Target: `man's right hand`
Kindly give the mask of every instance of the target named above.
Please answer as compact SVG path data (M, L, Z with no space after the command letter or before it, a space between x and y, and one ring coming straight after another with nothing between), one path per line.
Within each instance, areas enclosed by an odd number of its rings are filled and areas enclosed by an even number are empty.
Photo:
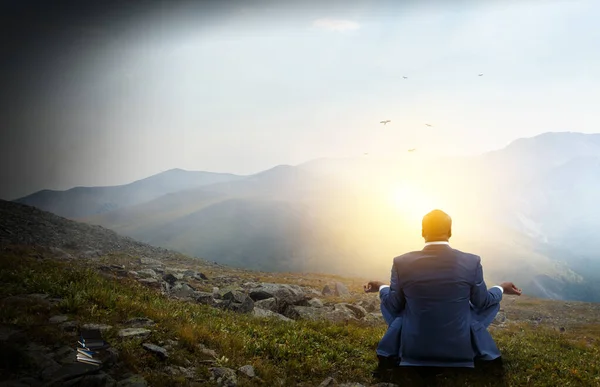
M504 294L514 295L518 295L519 297L522 293L522 290L518 288L511 282L505 282L500 285L503 289Z
M385 285L381 282L377 281L370 281L369 283L363 286L364 290L366 293L370 293L379 292L379 290L380 286Z

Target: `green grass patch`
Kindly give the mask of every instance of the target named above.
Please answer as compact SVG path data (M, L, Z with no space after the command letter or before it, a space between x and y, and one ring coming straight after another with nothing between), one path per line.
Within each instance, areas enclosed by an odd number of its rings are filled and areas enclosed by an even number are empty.
M318 385L325 377L333 375L340 382L374 383L369 374L376 364L375 348L385 330L384 326L371 327L357 323L339 324L327 322L297 322L292 324L268 319L259 319L192 303L168 299L152 289L145 287L130 279L109 278L80 264L66 264L43 258L38 253L12 252L0 256L1 302L16 302L13 308L2 308L0 323L17 325L38 332L32 337L64 341L63 344L72 345L72 337L58 335L43 325L51 314L61 312L82 323L104 323L115 327L106 333L107 340L119 350L121 358L132 372L141 373L152 386L173 385L187 385L183 377L165 378L164 367L171 366L195 367L200 377L209 375L204 361L211 358L201 351L200 344L217 351L219 364L236 369L250 363L267 385ZM436 383L443 386L487 385L534 386L585 386L600 385L600 357L598 345L600 330L597 326L581 326L563 333L547 328L521 323L494 330L493 334L505 360L504 377L476 373L439 377ZM142 340L121 340L115 335L126 319L145 316L157 322L148 341L156 343L172 340L179 341L167 361L161 361L141 347ZM63 300L50 310L42 304L12 297L32 293L44 293ZM253 385L254 382L240 378L240 385Z

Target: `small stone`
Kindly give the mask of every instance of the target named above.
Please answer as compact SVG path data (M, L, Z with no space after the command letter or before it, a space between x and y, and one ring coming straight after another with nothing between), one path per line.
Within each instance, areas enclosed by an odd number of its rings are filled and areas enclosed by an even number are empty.
M96 329L102 332L105 332L113 328L112 327L112 326L104 324L89 323L87 324L82 325L82 328L88 330L94 330Z
M79 322L77 321L68 321L64 322L59 325L62 330L66 332L75 332L78 330L79 326Z
M215 380L218 385L226 387L237 387L237 379L235 371L229 368L221 367L209 368L210 373L211 371L211 380Z
M142 346L146 350L155 354L162 360L164 360L168 358L169 357L166 349L157 345L149 343L143 343Z
M151 331L147 329L141 328L126 328L124 329L123 329L118 332L118 336L122 338L144 338L148 337L151 333Z
M162 279L170 285L173 286L177 280L177 278L172 274L170 273L163 276Z
M330 377L328 377L320 383L318 387L332 387L337 385L337 383L334 378Z
M149 269L149 268L147 269L139 270L138 273L139 275L143 275L145 277L156 277L157 275L157 274L153 269Z
M142 376L138 375L134 375L132 376L131 376L126 379L122 380L117 383L117 387L147 387L148 385L144 378Z
M239 372L249 377L249 378L253 378L256 377L255 370L253 366L251 365L244 365L238 369Z
M51 317L49 320L50 323L57 324L65 322L68 320L68 316L62 315L58 315Z
M133 327L143 327L156 325L154 321L148 318L142 317L135 317L125 321L125 324L130 326Z
M322 301L320 299L316 298L311 298L313 299L308 300L308 305L312 307L317 307L319 308L324 306Z

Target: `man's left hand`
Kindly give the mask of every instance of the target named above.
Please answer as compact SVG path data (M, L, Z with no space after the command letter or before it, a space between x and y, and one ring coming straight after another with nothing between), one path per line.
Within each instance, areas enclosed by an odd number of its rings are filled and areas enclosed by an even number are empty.
M377 281L370 281L369 283L363 286L365 292L368 293L372 293L379 292L379 289L384 283Z

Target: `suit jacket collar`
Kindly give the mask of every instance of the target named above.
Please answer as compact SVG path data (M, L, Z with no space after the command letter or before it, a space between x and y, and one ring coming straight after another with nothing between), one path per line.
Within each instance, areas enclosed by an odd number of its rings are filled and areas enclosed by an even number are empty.
M427 249L444 248L449 248L449 242L447 241L435 241L433 242L429 242L425 243L423 250Z

